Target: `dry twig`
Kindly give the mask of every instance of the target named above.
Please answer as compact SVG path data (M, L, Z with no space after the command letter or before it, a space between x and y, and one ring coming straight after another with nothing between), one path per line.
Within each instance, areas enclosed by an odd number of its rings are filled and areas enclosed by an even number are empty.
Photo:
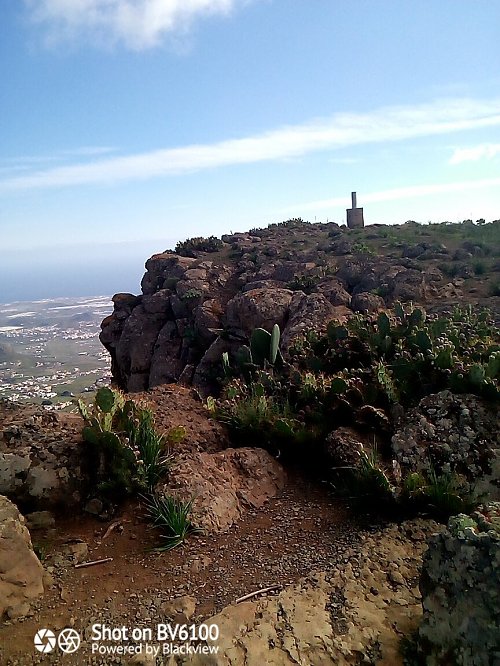
M120 521L116 521L109 525L109 526L106 531L102 538L100 539L100 543L101 543L110 535L113 530L122 526L122 522Z
M75 564L74 568L76 569L79 568L83 568L101 564L113 561L113 557L108 557L99 560L91 561L78 564Z
M257 590L241 597L237 599L235 603L237 604L249 599L260 594L262 594L271 591L280 589L283 587L280 585L274 585L268 587Z

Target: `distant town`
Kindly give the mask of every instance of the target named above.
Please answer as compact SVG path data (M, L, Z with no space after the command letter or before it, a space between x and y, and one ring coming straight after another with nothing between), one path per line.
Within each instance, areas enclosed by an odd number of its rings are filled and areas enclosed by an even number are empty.
M0 304L0 398L7 398L17 401L38 402L52 409L62 409L77 396L94 391L97 387L110 381L110 361L108 353L100 343L98 337L101 320L113 310L110 296L48 299L36 301Z

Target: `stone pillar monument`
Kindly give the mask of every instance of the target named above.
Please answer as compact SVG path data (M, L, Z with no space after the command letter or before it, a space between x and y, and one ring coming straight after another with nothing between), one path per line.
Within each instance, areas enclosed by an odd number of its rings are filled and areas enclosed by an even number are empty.
M346 210L347 218L347 226L352 229L355 228L363 228L364 226L363 208L357 208L357 201L356 192L351 192L352 202L352 208Z

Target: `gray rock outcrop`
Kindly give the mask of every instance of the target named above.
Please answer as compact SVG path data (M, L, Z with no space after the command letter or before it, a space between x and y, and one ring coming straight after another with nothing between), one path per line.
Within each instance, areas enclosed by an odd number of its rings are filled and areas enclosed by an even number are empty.
M446 531L431 538L428 550L424 558L420 587L422 593L423 619L418 631L417 646L423 662L429 666L444 666L450 664L461 666L492 666L500 662L500 503L493 503L483 507L471 517L461 515L451 518Z
M500 430L500 414L494 405L475 396L466 394L453 394L448 390L422 398L417 407L406 412L392 439L392 447L394 456L404 470L428 472L432 469L438 473L453 472L464 476L470 481L478 482L477 489L494 499L499 496Z
M219 336L225 340L229 351L237 349L257 326L270 330L275 322L282 328L284 348L297 335L316 327L323 328L327 320L355 312L373 312L392 304L396 300L422 302L442 289L443 276L436 264L426 265L427 244L401 251L402 243L393 254L379 255L345 229L333 223L307 224L298 219L266 228L225 235L219 249L210 253L194 250L189 258L169 251L153 255L146 263L141 295L118 294L113 298L114 312L102 322L101 340L111 355L113 376L119 386L128 391L140 391L169 382L191 382L203 395L221 368L220 357L214 364L212 359L215 347L206 355ZM373 227L366 239L377 238L378 228Z
M0 412L0 494L6 495L20 506L29 510L62 507L67 508L80 502L86 481L86 475L83 469L84 463L84 454L81 436L82 421L78 415L48 412L41 407L34 405L26 406L12 405L11 408Z

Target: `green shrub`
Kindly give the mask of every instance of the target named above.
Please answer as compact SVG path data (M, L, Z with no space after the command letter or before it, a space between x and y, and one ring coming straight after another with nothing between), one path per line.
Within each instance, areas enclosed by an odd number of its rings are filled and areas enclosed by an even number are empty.
M48 553L49 549L47 542L33 542L33 550L35 554L42 564L47 558Z
M418 650L418 629L415 629L410 635L401 637L399 647L400 654L403 659L403 666L423 666L422 657Z
M366 243L360 241L356 241L352 246L352 252L354 253L367 254L374 254L374 250L369 247Z
M473 266L474 272L476 276L480 276L485 274L486 272L486 266L484 262L482 261L476 261Z
M256 374L256 380L247 384L240 380L233 380L227 384L220 400L208 399L207 405L212 414L227 426L239 446L256 446L266 448L275 455L279 453L291 456L297 446L299 451L319 438L319 430L312 423L306 424L303 417L292 409L286 398L286 393L280 383L275 381L272 375L264 370Z
M388 473L380 462L376 448L369 453L361 452L358 466L346 468L337 468L337 482L333 485L339 493L360 508L371 508L377 512L385 511L396 504L396 490L389 477Z
M180 279L181 278L175 277L169 277L164 281L163 288L166 289L174 290L176 286Z
M320 276L310 275L295 275L292 281L287 284L287 288L293 291L302 291L307 294L311 294L316 289L317 285L320 280Z
M227 372L219 399L210 399L207 404L214 416L228 425L238 445L257 445L328 473L331 464L326 439L331 432L344 425L371 435L378 441L388 441L392 429L391 414L393 405L413 406L426 396L446 389L456 393L472 393L493 401L500 401L500 333L487 311L475 312L472 307L458 308L446 316L429 315L422 309L396 303L392 312L352 316L344 325L331 321L324 334L309 330L288 349L288 362L279 367L265 363L263 368L253 365L250 373L242 371L236 380L233 372ZM455 509L464 510L474 499L469 488L456 477L411 475L402 482L375 457L364 454L355 469L335 472L339 482L350 487L350 495L365 504L373 494L381 506L442 516ZM253 360L250 347L242 347L241 351L241 368ZM227 354L222 361L231 370Z
M306 221L299 217L300 218L293 218L277 223L273 223L268 225L269 228L276 227L282 227L288 229L294 229L302 227L303 225L310 224L310 222Z
M201 290L193 288L192 288L185 292L181 298L181 300L186 301L191 301L199 298L204 294Z
M450 264L443 263L440 268L443 274L450 278L455 278L461 270L462 266L456 263Z
M450 516L460 513L469 514L479 506L481 499L475 491L474 487L457 474L449 473L437 475L433 469L426 475L419 472L410 473L403 479L398 480L395 475L388 470L380 460L376 450L369 453L362 452L357 467L335 468L336 480L334 486L341 495L348 498L359 508L372 508L379 513L389 512L407 515L425 514L445 523Z
M196 258L198 252L212 253L221 250L224 245L223 241L213 235L207 238L203 237L194 237L177 243L175 247L175 251L178 255L186 257Z
M415 512L424 512L443 522L447 521L450 516L460 513L469 514L479 506L481 499L476 492L474 486L467 482L455 473L445 473L438 475L432 468L426 476L418 473L414 473L407 476L402 485L400 501Z

